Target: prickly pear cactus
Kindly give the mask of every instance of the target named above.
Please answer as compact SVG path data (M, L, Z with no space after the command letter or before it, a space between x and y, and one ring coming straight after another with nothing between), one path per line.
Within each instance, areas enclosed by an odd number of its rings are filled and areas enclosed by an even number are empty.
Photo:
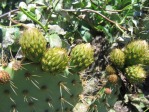
M52 76L50 72L45 72L41 69L41 65L39 64L30 64L27 62L22 63L22 64L18 70L14 69L15 63L16 62L13 62L9 63L8 67L1 67L0 76L1 74L0 81L2 83L0 86L0 106L0 111L3 112L32 112L72 112L72 110L74 106L78 100L78 97L82 90L82 87L80 79L78 74L59 74L53 75ZM4 74L8 73L10 77L10 81L9 82L4 78L2 78ZM2 72L5 71L6 73ZM9 83L4 83L7 82Z
M117 81L113 83L114 82L110 82L106 77L105 78L106 74L102 74L102 78L99 80L102 80L101 84L97 78L92 78L88 80L84 81L82 81L84 85L83 86L83 92L80 96L80 102L77 103L73 110L73 112L80 112L81 109L81 112L109 112L110 109L114 107L114 105L118 99L120 93L121 81L117 79Z
M83 89L81 80L78 72L86 68L93 62L94 58L94 52L92 47L89 43L85 44L77 45L73 49L70 55L65 48L59 47L54 45L50 48L47 48L47 42L45 38L39 30L35 28L30 28L25 30L19 40L20 45L23 55L24 55L22 59L22 53L20 61L16 59L9 59L12 61L8 61L8 65L4 66L1 62L0 71L0 100L1 100L0 105L0 111L3 112L61 112L72 112L74 107L79 100L79 96L82 92ZM51 45L52 40L49 44ZM69 71L70 69L74 72ZM14 53L12 56L16 54ZM73 68L72 66L73 63Z
M90 106L89 112L109 112L111 108L112 109L114 106L114 105L118 99L118 96L120 92L119 90L121 86L117 84L118 85L111 85L109 82L106 86L106 88L102 88L98 93L98 95L97 93L98 97L96 99Z
M118 96L120 92L119 90L121 86L119 85L111 85L110 83L106 85L108 87L104 87L101 89L99 91L96 95L92 96L84 96L84 98L82 102L77 103L77 104L73 110L73 112L80 112L81 109L81 112L109 112L111 108L112 109L114 106L114 105L118 99Z

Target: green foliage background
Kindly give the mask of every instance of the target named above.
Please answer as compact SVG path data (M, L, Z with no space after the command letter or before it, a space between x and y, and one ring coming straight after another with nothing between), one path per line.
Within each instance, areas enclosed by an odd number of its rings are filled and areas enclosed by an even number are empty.
M26 15L21 11L17 11L17 13L12 13L11 15L11 19L16 20L21 23L26 23L38 24L38 22L37 21L40 21L45 28L47 32L49 28L49 25L54 26L52 25L57 25L61 28L66 32L65 38L67 38L71 40L73 40L77 38L81 38L85 41L87 42L91 41L92 35L95 34L95 35L103 32L109 41L110 42L114 42L118 40L124 40L127 38L147 38L149 26L148 23L148 1L146 0L114 0L116 1L110 0L58 0L54 0L54 2L51 0L17 0L13 1L9 0L2 0L1 4L0 5L1 10L0 11L1 16L0 17L0 24L5 26L9 26L10 20L5 18L9 17L7 16L3 17L3 13L4 14L14 9L15 9L19 8L19 4L29 15L33 17L36 21L32 19ZM104 16L109 19L110 20L108 20L101 16ZM12 27L17 25L15 24L16 25L11 25ZM22 3L20 5L20 2L24 2ZM62 34L65 32L61 32Z

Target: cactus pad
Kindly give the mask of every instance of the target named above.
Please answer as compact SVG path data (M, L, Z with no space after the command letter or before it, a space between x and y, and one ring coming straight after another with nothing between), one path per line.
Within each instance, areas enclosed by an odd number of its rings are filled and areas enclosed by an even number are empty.
M88 112L110 112L110 109L114 107L114 105L118 99L118 95L120 92L119 90L121 86L119 85L112 85L109 83L106 88L101 89L98 94L99 94L99 96L90 107L90 111Z
M78 100L78 97L82 90L82 86L80 80L79 75L75 74L71 75L73 74L65 75L66 74L48 75L51 73L47 72L44 72L38 64L22 64L22 66L20 70L15 71L9 66L6 68L1 68L6 71L10 74L11 80L9 83L0 85L0 95L1 93L0 100L0 111L3 112L8 112L12 111L19 112L67 112L67 111L71 112L74 106Z

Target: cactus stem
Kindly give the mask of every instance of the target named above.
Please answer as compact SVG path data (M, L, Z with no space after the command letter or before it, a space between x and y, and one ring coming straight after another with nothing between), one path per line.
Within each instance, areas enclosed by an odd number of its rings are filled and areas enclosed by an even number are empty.
M78 100L78 94L80 94L82 90L83 89L81 84L80 83L79 75L75 74L72 75L58 74L54 76L46 77L50 74L47 72L43 72L39 65L35 64L31 64L23 66L27 70L22 69L17 71L13 71L12 67L1 68L5 71L8 71L10 76L12 76L12 79L8 82L10 83L1 86L3 91L5 90L2 95L2 100L4 99L8 100L8 103L4 102L4 105L2 102L2 107L5 112L5 110L12 111L16 109L18 109L15 111L41 111L45 112L49 111L52 112L56 112L56 110L59 110L59 112L68 112L72 112L72 106L76 104ZM17 107L18 108L12 108L11 105L16 103ZM12 84L12 88L16 91L17 95L15 95L13 91L10 87ZM75 84L77 85L73 86L72 82L77 83ZM21 82L17 81L19 80L23 81ZM76 92L76 88L78 89ZM9 100L12 99L11 101ZM15 101L12 100L14 99Z

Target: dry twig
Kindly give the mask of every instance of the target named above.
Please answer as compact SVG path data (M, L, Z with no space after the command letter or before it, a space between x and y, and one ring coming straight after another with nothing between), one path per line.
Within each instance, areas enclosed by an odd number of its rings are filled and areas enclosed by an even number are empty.
M121 26L117 23L116 22L111 20L102 14L98 11L97 11L90 9L82 9L78 10L74 9L61 9L61 11L68 12L85 12L94 13L102 17L111 23L112 23L119 28L124 29L122 30L127 30L127 29Z

